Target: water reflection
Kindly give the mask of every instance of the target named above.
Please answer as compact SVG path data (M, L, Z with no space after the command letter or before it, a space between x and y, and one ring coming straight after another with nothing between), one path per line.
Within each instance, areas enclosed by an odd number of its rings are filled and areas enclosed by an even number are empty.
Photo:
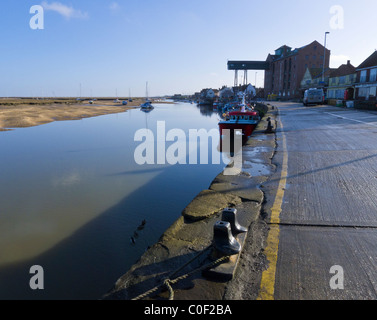
M209 129L217 128L218 119L215 114L202 116L202 112L190 104L157 105L153 112L146 114L136 110L125 113L75 121L58 122L42 126L0 133L0 142L3 153L0 162L2 172L0 226L0 299L98 299L138 259L148 246L156 242L160 236L180 215L182 210L200 190L208 188L210 182L224 168L224 164L216 165L163 165L137 166L133 158L133 153L138 142L133 141L133 134L140 128L155 130L157 121L166 120L166 131L178 127L186 132L190 129ZM41 265L45 271L45 290L37 292L29 290L29 270L32 265ZM137 228L145 221L142 231Z
M203 116L209 117L213 117L212 116L215 112L214 113L213 106L211 105L199 105L198 103L197 107L199 108L200 112Z

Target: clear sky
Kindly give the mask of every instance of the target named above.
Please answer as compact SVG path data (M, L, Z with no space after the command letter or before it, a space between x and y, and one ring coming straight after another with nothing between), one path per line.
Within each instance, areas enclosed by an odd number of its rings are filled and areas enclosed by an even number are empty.
M219 88L224 85L232 86L234 74L227 70L227 60L265 60L268 54L285 44L294 48L303 46L316 40L323 44L325 31L329 31L327 46L332 52L331 67L337 67L349 60L356 67L377 49L377 29L375 25L377 8L377 0L318 0L314 1L302 0L276 1L242 0L51 0L3 0L1 4L0 39L0 96L80 96L80 85L83 96L128 96L130 89L132 96L145 96L145 83L149 82L149 96L179 93L190 94L205 88ZM30 26L30 21L35 14L29 13L32 5L42 5L44 9L44 30L33 30ZM256 77L258 87L263 85L264 71L249 71L249 80L254 86Z

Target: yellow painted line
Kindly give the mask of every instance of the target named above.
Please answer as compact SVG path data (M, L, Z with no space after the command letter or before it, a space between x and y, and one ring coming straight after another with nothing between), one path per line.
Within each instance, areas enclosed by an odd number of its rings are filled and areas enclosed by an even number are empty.
M288 156L286 140L281 121L279 120L282 135L283 157L283 162L279 184L277 192L271 212L270 228L267 240L267 245L264 252L269 263L268 269L263 272L258 298L258 300L274 300L275 286L276 273L278 254L280 234L280 216L282 209L283 200L286 186L288 170Z

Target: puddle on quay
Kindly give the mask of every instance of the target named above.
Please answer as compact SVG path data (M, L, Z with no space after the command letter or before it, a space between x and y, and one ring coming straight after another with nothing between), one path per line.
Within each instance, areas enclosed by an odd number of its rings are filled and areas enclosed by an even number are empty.
M250 174L252 177L263 176L271 174L271 172L270 168L266 165L263 164L250 161L244 161L242 170Z

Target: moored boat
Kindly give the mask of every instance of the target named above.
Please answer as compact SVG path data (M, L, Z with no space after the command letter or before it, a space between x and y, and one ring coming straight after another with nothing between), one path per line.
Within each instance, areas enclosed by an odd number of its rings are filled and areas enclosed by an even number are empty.
M151 110L155 108L153 107L151 102L148 98L148 81L146 84L146 101L140 105L141 110Z
M225 133L224 130L230 130L230 135L234 134L235 130L241 130L244 142L251 136L260 120L259 112L249 109L245 102L245 95L244 95L241 103L235 108L237 110L230 111L225 114L224 120L219 122L220 135L224 137Z
M140 110L146 113L147 113L151 112L154 108L150 101L147 101L140 106Z
M224 130L230 130L230 132L237 130L241 130L242 132L243 139L247 139L251 136L260 120L259 115L257 111L245 111L247 112L239 111L232 111L234 112L229 112L224 121L219 122L220 136L226 135L225 134Z
M143 103L140 105L141 110L142 109L150 109L154 108L151 103L150 101L147 101Z

